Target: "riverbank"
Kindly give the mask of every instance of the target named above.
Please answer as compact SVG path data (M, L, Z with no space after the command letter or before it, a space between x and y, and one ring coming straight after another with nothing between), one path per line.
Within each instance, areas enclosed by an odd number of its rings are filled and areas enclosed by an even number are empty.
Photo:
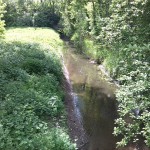
M38 149L43 150L47 149L49 150L53 149L58 150L74 150L75 146L70 140L68 133L68 129L66 123L66 117L63 99L64 97L62 86L62 80L63 76L62 67L59 57L59 49L62 43L63 42L59 39L59 35L54 31L50 29L44 28L36 28L36 30L33 28L11 28L6 31L6 35L4 39L0 41L0 77L1 75L0 84L0 103L1 101L0 110L0 149L6 150L13 149L23 149L21 150L30 149Z
M69 41L71 40L63 35L62 38L62 40L66 42L70 47L76 49L76 52L80 54L91 64L93 64L97 66L97 70L98 70L100 75L106 80L111 83L114 83L118 88L119 86L119 82L114 76L112 72L114 71L112 71L114 66L115 69L119 58L114 58L114 55L116 55L115 52L109 52L114 54L109 54L112 56L106 56L103 51L104 51L103 48L101 53L98 51L100 51L98 46L93 44L95 43L89 40L84 41L85 44L83 48L84 49L83 52L80 53L79 48L74 45L73 41ZM114 61L113 63L111 62ZM109 59L109 63L108 61Z
M77 147L78 150L84 150L84 149L86 150L86 148L85 148L88 143L88 137L83 127L83 125L78 118L75 109L76 111L76 107L74 103L74 99L73 95L72 86L70 82L69 75L66 67L64 65L63 69L64 67L64 75L65 77L63 81L63 86L65 93L65 106L67 114L67 121L69 129L69 133L71 140L72 138L73 143L76 143Z

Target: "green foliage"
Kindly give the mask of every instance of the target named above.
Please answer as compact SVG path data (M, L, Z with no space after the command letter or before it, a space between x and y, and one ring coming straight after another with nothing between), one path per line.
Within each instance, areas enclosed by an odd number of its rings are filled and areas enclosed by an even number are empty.
M63 129L57 128L52 128L50 131L41 136L40 134L36 137L35 138L35 142L36 148L40 149L41 150L73 150L75 149L75 145L71 144L69 141L69 137L65 132Z
M145 143L150 147L149 116L150 109L149 96L149 89L150 85L149 81L149 64L150 60L149 55L150 45L149 47L150 37L150 8L149 10L150 0L136 0L132 1L112 0L103 0L91 1L85 0L81 1L75 0L70 1L66 0L62 1L45 0L37 3L33 1L15 0L14 1L6 0L6 8L7 12L4 17L6 21L7 26L46 26L53 27L59 23L60 15L64 32L73 42L78 49L78 51L96 59L98 63L103 63L113 77L119 80L121 87L117 92L118 110L119 116L116 122L116 126L114 130L115 135L122 135L122 141L118 143L118 146L123 146L132 141L137 141L139 135L142 135L145 139ZM32 98L31 104L35 106L31 110L39 117L44 114L52 116L57 116L62 109L61 101L62 95L60 91L59 84L62 76L61 67L56 57L48 52L48 50L44 50L44 53L38 51L42 47L32 44L26 44L22 46L18 43L15 43L16 47L13 47L12 44L2 44L1 46L2 52L1 63L0 81L1 97L5 102L7 95L13 105L9 107L14 107L14 100L18 97L12 98L7 91L12 91L13 96L15 92L19 94L26 90L27 95ZM61 43L54 38L50 48L49 45L50 37L46 40L42 37L47 34L37 34L36 39L33 30L29 29L31 34L30 37L35 42L46 43L45 46L51 49L57 47ZM15 29L13 35L11 32L7 34L8 41L22 39L29 43L29 38L21 34L20 37L16 36L18 33ZM0 15L0 34L3 30L4 22L1 21L2 15ZM6 143L11 146L11 136ZM133 112L136 110L140 111L139 114L134 115ZM8 133L8 130L4 130L2 126L2 133ZM3 14L3 5L0 9L0 14ZM24 102L21 96L17 100L21 99L22 103ZM49 86L48 86L47 82L53 83ZM8 52L13 49L13 53ZM48 105L50 109L47 109L46 105ZM61 8L61 14L58 12ZM43 103L39 102L44 99ZM7 45L7 49L6 51L5 45ZM19 88L15 88L16 84ZM44 81L44 86L41 85ZM8 87L13 87L12 90Z
M44 3L46 4L39 5L37 9L37 13L36 11L37 15L35 17L35 26L42 27L54 27L59 23L60 17L59 15L55 13L52 7L52 6L47 3Z
M96 59L100 58L98 56L100 55L97 54L98 46L96 45L95 44L92 40L85 39L84 42L84 53L88 56L95 59Z
M3 20L2 21L3 17L5 5L1 2L3 1L0 0L0 39L3 35L5 30L4 28L5 24Z
M30 28L32 27L25 28L21 27L23 28L8 28L6 33L5 34L5 40L8 41L14 41L18 42L19 41L24 43L28 43L29 47L32 45L33 46L37 43L39 44L39 48L42 47L43 49L43 47L52 51L59 56L59 50L63 45L62 39L61 41L59 37L59 36L54 30L46 28ZM23 47L22 48L23 50Z
M120 63L118 67L119 81L123 84L119 90L117 92L117 99L119 103L118 109L119 115L120 116L116 121L117 126L114 131L115 135L122 135L123 137L122 141L118 142L118 146L123 146L125 145L132 140L136 142L138 139L140 134L141 135L145 138L146 145L150 146L149 139L149 131L144 129L146 129L150 128L150 122L149 118L150 112L150 104L149 100L150 96L149 97L150 89L150 80L149 75L150 71L149 66L149 62L150 58L149 57L149 53L150 45L136 46L138 45L129 45L129 46L121 50L124 55L123 59ZM139 113L135 114L135 110L139 110Z
M73 41L75 46L80 50L78 51L82 53L83 49L84 51L84 46L83 42L84 38L86 35L87 20L84 18L86 18L86 14L84 6L84 0L83 2L79 2L75 0L75 1L70 2L68 1L64 2L64 7L65 5L62 15L63 24L64 28L64 33L68 36L70 36L72 41Z
M63 98L63 94L61 86L62 72L61 65L56 55L48 50L43 48L37 44L33 44L17 42L7 42L1 41L0 44L0 96L0 121L0 149L7 150L11 149L22 150L30 149L33 150L35 149L48 150L52 149L57 150L71 150L75 149L75 145L71 144L68 136L63 128L57 129L55 128L49 129L47 123L43 121L43 116L48 116L52 118L64 114Z
M42 2L30 1L32 0L28 1L23 0L23 1L18 0L10 1L12 0L7 0L6 2L5 0L6 6L6 11L7 11L4 16L6 24L7 27L14 26L25 26L44 27L55 27L58 23L60 19L60 13L58 13L59 5L60 4L56 1L49 1L47 0Z
M27 73L32 74L44 75L48 73L54 74L55 75L60 79L62 75L61 66L58 60L54 54L49 54L48 50L45 50L45 55L43 52L39 52L39 50L41 47L36 44L31 44L33 45L27 44L22 44L18 42L17 43L6 44L7 47L7 44L9 48L14 49L14 53L12 53L2 54L5 56L5 54L7 58L10 62L10 64L8 64L8 63L5 57L3 57L2 60L4 60L0 63L3 63L2 67L5 67L4 63L5 64L6 62L8 66L9 65L9 68L13 68L14 67L10 65L14 65L15 62L15 67L19 67L27 72ZM7 70L9 70L5 68L5 72ZM20 57L17 56L19 55ZM14 44L14 46L12 45ZM21 52L20 50L21 48ZM10 73L12 73L11 71ZM16 68L15 69L16 71Z
M113 78L116 78L118 73L118 68L117 66L119 62L122 58L123 55L119 54L121 53L115 49L110 49L112 50L108 51L105 49L101 50L104 52L99 54L101 55L99 56L103 57L104 63L103 63L104 65L107 69L110 74Z

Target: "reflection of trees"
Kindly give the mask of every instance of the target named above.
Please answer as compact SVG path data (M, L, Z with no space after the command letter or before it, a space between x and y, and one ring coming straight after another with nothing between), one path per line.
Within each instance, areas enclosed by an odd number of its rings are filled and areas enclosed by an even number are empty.
M100 88L91 87L88 85L85 86L84 91L83 88L83 84L75 84L74 87L76 91L79 95L84 104L84 109L81 110L83 115L83 119L84 127L89 135L90 135L91 140L92 148L96 148L96 146L101 146L105 149L106 148L107 150L111 149L116 146L115 145L114 138L112 134L114 125L114 120L116 115L115 100L113 96L112 97L108 97L107 94L106 94L101 91L104 91ZM108 144L105 143L110 143Z
M86 61L79 58L75 55L68 53L69 55L64 57L66 57L66 65L68 69L70 74L70 78L73 82L73 88L74 92L78 94L79 98L79 106L83 119L83 124L85 129L90 136L91 140L90 141L90 145L91 149L89 150L98 149L99 147L103 147L101 149L105 150L110 150L115 149L115 143L114 138L112 134L114 125L114 120L116 115L115 102L113 94L109 93L113 93L110 89L110 88L106 82L100 81L96 71L95 67L89 66L89 65Z
M101 122L101 120L108 122L113 122L113 121L115 117L116 112L115 107L115 103L114 98L108 98L106 94L102 93L100 88L88 87L86 87L85 92L85 96L84 98L86 110L85 108L84 112L85 116L90 117L91 117L92 121L92 122L96 123ZM90 114L88 115L85 114Z

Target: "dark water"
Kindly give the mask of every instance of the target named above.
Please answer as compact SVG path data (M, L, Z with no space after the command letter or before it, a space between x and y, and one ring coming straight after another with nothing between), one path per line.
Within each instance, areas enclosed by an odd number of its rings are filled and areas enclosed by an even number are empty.
M70 80L73 87L75 105L77 108L77 114L85 129L89 137L89 142L87 146L87 150L114 150L115 148L115 139L112 133L113 131L114 124L114 120L116 116L115 99L114 93L115 91L115 87L114 85L109 83L105 80L101 78L99 74L100 72L97 71L97 66L92 64L81 56L76 54L72 51L65 51L64 54L65 65L69 73Z
M64 52L64 63L67 69L69 74L68 74L70 81L71 84L73 88L72 94L74 101L75 108L76 114L79 120L82 124L86 132L89 137L89 141L88 142L85 146L87 150L116 150L116 139L113 135L114 121L117 115L116 107L115 94L114 94L117 87L114 84L110 83L103 78L103 74L99 71L98 70L97 66L93 64L82 56L78 54L75 54L73 49L71 48L67 48L65 49L69 49ZM118 149L121 150L150 150L146 148L139 149L136 145L132 145L125 148Z

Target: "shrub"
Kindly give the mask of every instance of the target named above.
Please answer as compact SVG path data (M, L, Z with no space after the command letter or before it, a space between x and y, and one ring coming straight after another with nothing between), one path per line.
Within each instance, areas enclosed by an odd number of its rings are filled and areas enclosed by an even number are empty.
M120 62L118 70L119 74L118 76L121 84L122 84L121 87L117 92L116 96L117 98L118 103L119 101L118 108L119 117L116 121L117 126L114 131L115 135L121 135L123 136L122 141L118 142L118 146L122 146L126 145L129 141L132 141L137 142L139 139L139 135L143 136L145 139L145 143L149 146L150 146L149 137L149 132L148 128L150 128L150 104L149 100L150 96L149 97L150 89L150 80L149 75L150 71L149 66L149 54L148 56L150 45L146 44L147 45L128 45L126 48L122 49L122 56L124 56L122 61ZM129 119L130 117L130 121L128 121Z
M64 130L60 128L56 129L57 128L52 128L50 131L41 136L40 134L34 139L36 147L41 150L75 150L75 145L70 142L69 137Z

